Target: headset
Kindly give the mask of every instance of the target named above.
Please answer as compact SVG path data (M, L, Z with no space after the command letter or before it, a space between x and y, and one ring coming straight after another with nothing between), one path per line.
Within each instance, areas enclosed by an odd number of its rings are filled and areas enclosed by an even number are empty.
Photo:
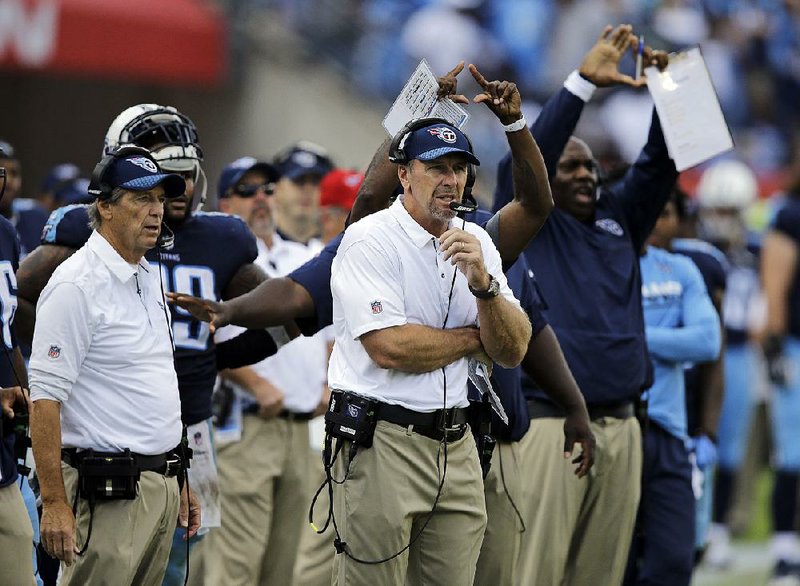
M453 125L444 118L434 117L414 119L405 124L396 134L390 144L388 157L391 162L401 165L407 165L410 161L405 151L406 142L412 133L416 130L437 124ZM470 213L475 211L478 206L472 195L472 191L476 178L475 164L468 163L467 170L467 177L461 202L450 202L450 208L458 213ZM464 134L469 146L470 152L474 152L474 148L468 136Z
M2 180L2 185L0 188L0 200L2 200L6 189L7 177L6 171L5 167L0 166L0 180ZM0 158L4 158L4 151L0 148Z
M106 178L110 166L118 159L133 155L138 155L146 158L155 164L156 168L161 172L161 167L150 151L145 148L137 146L121 146L103 157L93 170L88 189L88 193L101 201L107 201L112 195L113 187L107 183ZM171 249L174 244L174 234L162 220L161 229L157 242L158 248Z

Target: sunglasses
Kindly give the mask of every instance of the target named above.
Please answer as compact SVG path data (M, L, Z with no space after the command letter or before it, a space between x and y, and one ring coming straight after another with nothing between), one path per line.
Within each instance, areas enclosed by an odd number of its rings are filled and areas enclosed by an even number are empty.
M275 183L263 183L265 184L251 185L236 185L232 190L235 195L246 198L253 197L259 190L263 191L266 195L273 195L275 190Z

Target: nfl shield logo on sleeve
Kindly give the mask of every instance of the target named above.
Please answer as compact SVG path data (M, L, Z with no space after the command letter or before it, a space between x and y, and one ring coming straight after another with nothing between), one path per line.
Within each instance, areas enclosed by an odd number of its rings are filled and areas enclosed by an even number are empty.
M371 309L373 314L380 314L382 311L382 305L381 301L375 301L371 302Z
M61 350L59 346L55 345L51 345L48 351L48 355L51 359L55 359L59 357L60 355Z

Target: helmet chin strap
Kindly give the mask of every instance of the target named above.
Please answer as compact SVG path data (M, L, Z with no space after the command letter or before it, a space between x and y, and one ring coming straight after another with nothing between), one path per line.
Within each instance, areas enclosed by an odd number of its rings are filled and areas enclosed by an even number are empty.
M203 208L207 200L207 190L208 184L207 177L199 162L197 165L198 172L196 174L196 179L195 181L197 187L198 185L200 190L198 202L193 211L201 211Z

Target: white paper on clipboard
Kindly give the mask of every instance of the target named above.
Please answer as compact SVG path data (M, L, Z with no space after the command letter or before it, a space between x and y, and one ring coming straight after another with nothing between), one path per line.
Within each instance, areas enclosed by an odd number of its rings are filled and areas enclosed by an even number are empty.
M733 148L733 141L726 123L712 82L699 48L693 48L681 53L670 55L669 66L662 72L652 66L646 69L648 88L653 98L661 123L669 153L679 172L688 169Z
M383 125L390 136L394 136L405 124L412 120L425 117L436 117L443 118L458 128L463 127L470 115L460 106L448 98L437 100L437 93L439 86L435 75L425 59L422 59L396 99L383 121Z

